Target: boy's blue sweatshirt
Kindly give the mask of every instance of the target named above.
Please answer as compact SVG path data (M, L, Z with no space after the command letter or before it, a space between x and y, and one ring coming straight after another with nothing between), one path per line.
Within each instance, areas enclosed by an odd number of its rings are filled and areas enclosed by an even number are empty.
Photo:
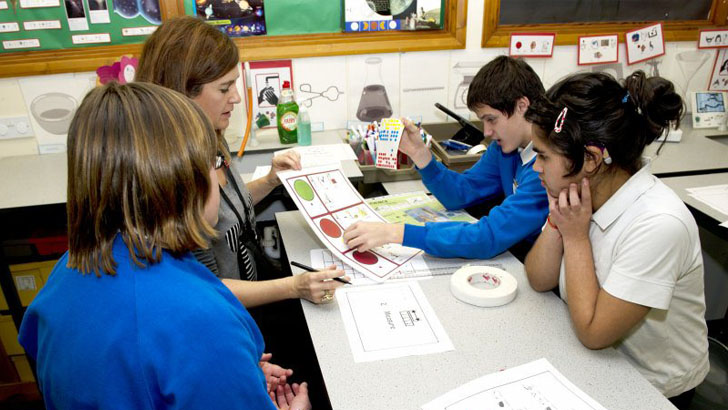
M420 171L424 184L447 209L460 209L477 204L498 195L506 196L501 204L492 208L487 216L480 219L477 223L451 222L428 223L424 226L405 225L403 245L422 249L432 255L442 257L456 257L489 259L503 252L523 239L534 241L540 232L548 214L548 198L537 174L532 167L535 157L531 144L520 152L505 154L494 141L489 146L486 152L474 166L462 173L450 170L434 159Z

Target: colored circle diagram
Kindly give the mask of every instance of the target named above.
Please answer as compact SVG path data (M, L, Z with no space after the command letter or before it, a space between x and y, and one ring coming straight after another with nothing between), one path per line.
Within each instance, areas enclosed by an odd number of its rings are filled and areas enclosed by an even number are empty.
M341 236L342 232L339 226L334 222L330 219L326 218L322 218L319 222L319 225L324 234L330 237L334 238L338 238Z
M312 187L304 180L298 180L294 182L294 189L298 196L303 199L307 201L312 201L314 198L314 193Z
M372 265L378 262L378 259L376 255L370 252L365 252L361 253L355 250L352 254L353 258L358 262L365 265Z

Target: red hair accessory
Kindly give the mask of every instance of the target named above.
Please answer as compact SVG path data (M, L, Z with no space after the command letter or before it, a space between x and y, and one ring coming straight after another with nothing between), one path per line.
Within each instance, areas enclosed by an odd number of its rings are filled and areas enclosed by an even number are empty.
M557 118L554 125L554 132L559 133L562 131L563 124L566 118L567 113L569 108L565 107L561 112Z

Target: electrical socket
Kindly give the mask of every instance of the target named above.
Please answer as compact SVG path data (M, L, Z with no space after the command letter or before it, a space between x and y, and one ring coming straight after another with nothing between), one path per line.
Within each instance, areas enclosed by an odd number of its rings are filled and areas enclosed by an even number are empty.
M31 125L30 118L27 116L22 116L18 117L0 117L0 139L8 139L34 137L33 129Z

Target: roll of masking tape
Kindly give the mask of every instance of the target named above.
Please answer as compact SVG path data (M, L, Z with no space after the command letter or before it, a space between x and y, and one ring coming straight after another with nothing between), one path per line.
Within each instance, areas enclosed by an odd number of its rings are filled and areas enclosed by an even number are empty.
M517 280L510 274L504 270L489 266L472 266L468 265L461 268L452 275L450 283L451 291L456 298L462 301L476 306L485 307L492 307L504 305L510 302L515 298L517 289Z

